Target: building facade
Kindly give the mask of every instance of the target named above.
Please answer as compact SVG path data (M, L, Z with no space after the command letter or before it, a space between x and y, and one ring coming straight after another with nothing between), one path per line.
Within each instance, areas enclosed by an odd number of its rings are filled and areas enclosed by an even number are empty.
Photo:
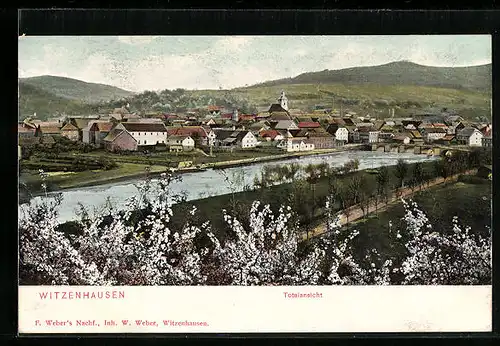
M137 146L150 146L160 144L167 144L167 130L166 126L162 123L140 123L142 122L130 123L128 122L119 124L114 128L124 130L130 133L130 134L137 142Z

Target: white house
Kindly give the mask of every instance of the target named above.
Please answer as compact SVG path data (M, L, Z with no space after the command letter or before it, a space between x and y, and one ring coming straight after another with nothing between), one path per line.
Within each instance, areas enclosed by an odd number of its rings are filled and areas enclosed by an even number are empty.
M114 128L125 130L130 133L140 147L141 146L147 145L166 144L167 142L167 127L162 123L157 123L129 122L119 124Z
M242 131L242 133L246 133L239 139L240 135L237 136L237 140L239 143L241 139L241 147L244 148L254 148L260 143L255 136L251 131Z
M169 136L167 140L167 145L170 147L177 148L180 150L173 150L176 151L190 151L194 149L195 145L195 141L189 136Z
M335 140L340 141L347 143L348 141L349 132L348 132L347 128L343 127L340 127L336 130L335 135Z
M477 129L472 127L468 127L459 131L456 135L457 142L471 146L482 146L482 138L485 136Z
M278 147L288 152L309 151L311 151L315 149L314 143L311 142L307 140L300 139L296 139L288 138L290 139L280 141L277 146Z
M213 146L215 145L216 133L211 129L209 130L205 129L205 132L207 132L206 143L209 146Z

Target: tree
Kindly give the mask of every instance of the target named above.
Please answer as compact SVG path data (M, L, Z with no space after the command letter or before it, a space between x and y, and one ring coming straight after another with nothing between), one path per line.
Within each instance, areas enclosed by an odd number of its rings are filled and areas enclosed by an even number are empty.
M396 163L394 174L399 181L399 185L402 189L404 186L404 181L408 174L408 165L406 161L402 159L398 159L397 164Z
M388 191L389 175L389 171L387 167L386 166L382 166L378 171L377 176L376 174L377 187L377 191L378 195L382 196L385 202L387 203L388 199Z
M464 227L460 225L457 216L452 220L452 229L448 232L439 233L434 231L425 213L419 209L417 204L410 200L409 202L403 201L405 215L402 219L404 223L404 229L396 231L398 238L403 239L408 255L402 262L399 269L404 276L403 284L437 285L484 284L491 282L491 232L489 228L485 235L472 234L470 227Z
M413 171L413 180L415 184L419 187L423 184L424 178L424 174L423 170L422 163L418 162L416 163L415 163Z
M354 201L354 197L352 193L352 190L347 186L342 184L338 186L338 192L337 196L340 203L341 204L342 212L346 217L346 225L348 225L349 221L349 217L351 213L350 207L353 205Z

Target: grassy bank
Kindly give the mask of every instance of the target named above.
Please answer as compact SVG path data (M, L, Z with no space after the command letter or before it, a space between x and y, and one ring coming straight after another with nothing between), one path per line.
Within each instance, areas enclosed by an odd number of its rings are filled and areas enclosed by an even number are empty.
M110 170L93 170L81 172L49 172L47 180L50 191L56 191L62 189L97 185L137 178L145 176L146 170L146 165L126 163L121 163L118 168ZM20 175L20 181L28 186L32 192L40 192L40 187L41 181L38 172L33 171L29 172L25 172ZM163 172L167 169L163 166L150 166L151 173L156 173Z
M416 193L413 198L421 210L425 212L429 219L434 231L440 232L447 232L452 230L452 218L457 215L463 227L470 226L473 232L479 232L484 231L486 226L491 226L491 210L492 187L491 182L485 181L481 184L468 184L461 182L438 186ZM354 245L357 250L356 253L359 259L363 257L366 249L373 247L384 256L391 256L397 253L403 254L405 250L392 243L389 233L389 222L391 222L394 230L403 228L403 224L404 208L400 201L379 214L372 214L367 218L351 224L347 229L358 230L360 234L356 239Z

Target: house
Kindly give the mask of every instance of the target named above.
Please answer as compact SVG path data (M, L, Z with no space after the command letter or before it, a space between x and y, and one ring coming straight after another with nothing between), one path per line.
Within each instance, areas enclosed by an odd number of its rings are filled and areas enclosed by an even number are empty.
M98 120L94 120L89 122L87 126L82 132L82 138L84 143L92 144L101 147L103 144L102 140L109 134L114 125L112 122Z
M491 148L493 146L492 141L492 136L486 136L482 138L482 146L484 147Z
M393 141L398 143L407 145L410 144L412 136L410 135L412 134L405 133L402 133L395 135L393 139L392 139Z
M259 135L263 140L268 141L279 141L284 139L285 137L280 133L276 130L264 130L259 132Z
M335 145L334 141L335 137L322 128L302 130L293 137L305 137L310 143L314 144L314 149L326 149L333 148Z
M238 121L241 122L251 122L255 121L256 117L256 115L252 114L240 114L239 117Z
M344 145L348 143L349 135L349 131L344 127L338 127L334 134L335 142L333 143L337 146L339 146Z
M304 122L300 122L297 124L298 128L303 129L312 129L321 128L321 124L319 122L307 121L302 121Z
M190 151L194 150L195 146L195 141L189 136L179 136L173 135L175 136L169 136L167 140L167 144L169 147L171 152L174 151Z
M18 135L20 138L23 137L34 137L35 135L36 130L36 126L34 125L23 123L19 123L18 126Z
M456 142L456 136L453 134L446 134L444 137L436 141L436 143L447 145L449 145L455 142Z
M315 149L314 144L307 140L290 138L279 142L278 147L288 152L309 151L311 151Z
M259 121L252 124L247 128L255 134L256 133L260 133L260 132L265 130L269 130L270 128L269 124L265 121Z
M254 148L260 143L250 130L244 130L217 129L219 130L215 130L216 139L215 140L215 146L220 147L233 147L237 146L244 149L249 148Z
M214 105L209 105L207 108L208 111L210 115L215 116L220 116L221 112L221 107Z
M464 121L464 120L461 116L455 115L447 115L444 120L445 124L446 124L449 126L455 123L456 124Z
M86 129L90 121L95 120L99 120L99 116L92 116L88 117L69 117L67 122L75 126L78 130L78 141L83 141L83 133L84 129Z
M361 143L378 143L378 137L379 131L374 130L373 128L367 127L361 127L357 128L359 136L359 139Z
M189 136L195 141L195 145L207 146L211 146L215 145L215 141L216 135L213 129L209 127L197 126L178 126L174 127L168 127L168 136L176 135L185 136Z
M360 141L360 134L359 130L356 126L352 125L346 125L345 127L348 131L348 141L352 143L359 143Z
M61 129L60 131L62 136L63 136L73 141L78 141L79 139L79 129L74 125L70 123L66 123Z
M409 131L409 134L412 136L411 141L415 144L419 145L424 143L424 139L422 135L419 131Z
M441 139L447 135L447 131L443 128L439 127L428 127L423 129L425 142L430 143Z
M61 130L62 124L63 123L55 122L41 122L37 124L37 128L35 132L35 136L37 136L44 135L42 136L48 135L52 136L53 135L60 135L61 133L60 128Z
M482 144L482 139L484 136L478 129L471 127L466 127L458 132L456 136L457 142L460 144L464 144L470 146L481 146Z
M132 122L119 123L115 128L124 130L131 134L133 138L137 141L137 146L153 146L159 144L163 144L167 142L167 127L162 123L154 123Z
M119 151L137 151L138 147L138 143L136 139L127 131L123 129L115 128L108 133L108 134L102 141L105 149L112 152Z
M270 125L272 129L277 130L298 130L299 128L295 123L293 120L280 120L276 122L271 122L270 120Z
M488 125L481 126L478 128L481 133L482 133L484 137L491 137L492 135L492 128L491 124L486 124Z

